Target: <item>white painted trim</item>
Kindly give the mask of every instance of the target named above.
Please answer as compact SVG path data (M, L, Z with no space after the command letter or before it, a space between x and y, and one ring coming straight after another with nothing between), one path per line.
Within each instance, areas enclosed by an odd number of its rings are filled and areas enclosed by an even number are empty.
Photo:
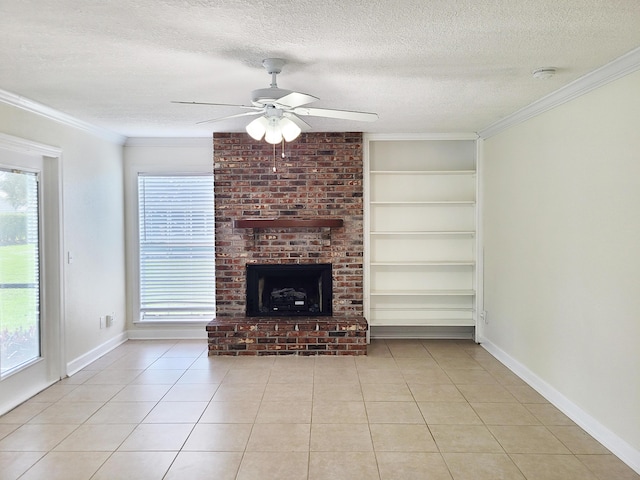
M602 424L561 393L522 364L495 345L484 339L480 345L522 379L556 407L624 462L631 468L640 474L640 452Z
M396 133L390 134L374 133L364 134L363 138L363 142L378 141L395 141L430 140L477 140L478 136L476 133L470 132L461 132L457 133Z
M62 154L62 149L60 148L35 142L25 139L5 134L0 132L0 146L1 148L21 153L30 153L35 155L39 155L51 157L60 157Z
M171 137L165 138L157 137L131 137L127 139L124 145L126 147L163 147L167 148L176 147L181 148L188 147L199 148L208 147L213 149L213 139L212 135L207 137Z
M476 217L475 254L475 269L474 273L475 279L474 286L476 293L474 301L475 305L474 317L475 323L475 341L478 342L483 333L485 324L484 318L481 314L484 309L484 254L483 225L484 201L483 179L484 165L484 160L483 139L479 137L476 143L476 209L475 213Z
M85 122L69 115L58 111L52 108L21 96L4 90L0 89L0 102L4 103L23 110L45 117L58 123L84 131L114 143L121 145L125 143L126 137L121 135Z
M50 196L44 206L47 217L51 222L55 222L53 227L49 226L44 233L48 236L50 248L49 255L57 260L50 263L47 259L50 269L46 279L48 291L57 288L55 298L49 297L51 312L51 318L57 317L58 333L59 337L58 344L59 355L58 362L60 377L65 377L67 373L65 361L67 349L66 344L66 291L64 249L64 202L63 179L63 164L62 151L56 155L52 154L43 154L44 160L44 185ZM52 283L57 287L51 287Z
M591 91L640 69L640 47L583 76L563 87L498 121L479 131L479 136L486 139L555 107L570 101Z
M65 314L64 249L63 194L62 181L63 169L61 148L36 142L31 140L0 133L0 148L19 153L43 157L42 176L45 195L42 212L49 222L44 224L44 234L46 239L41 259L43 267L42 273L44 285L42 291L45 308L43 312L48 318L48 327L55 339L49 338L50 343L54 343L51 362L55 362L55 366L50 365L46 379L34 385L26 385L24 392L13 400L12 408L54 383L67 374L64 359L66 354L65 331ZM1 405L0 410L4 409L7 405Z
M135 328L127 331L128 338L132 340L156 340L160 339L164 340L207 339L207 333L205 328L206 324L202 324L200 325L196 325L182 326L174 328L161 328L152 326Z
M370 337L373 339L463 339L470 340L474 338L474 327L440 326L396 326L386 325L382 326L370 325Z
M5 414L31 398L52 385L58 382L58 380L51 382L43 383L28 387L28 390L26 390L18 397L14 398L11 402L7 402L0 404L0 416Z
M126 333L122 333L71 361L66 364L67 375L71 376L101 357L124 343L128 340Z
M367 135L363 135L363 233L363 314L366 319L370 318L371 312L370 280L371 276L371 269L370 265L371 259L370 237L371 223L371 207L370 202L371 198L370 175L370 144L371 138ZM370 343L371 337L371 325L368 323L367 334L367 343Z

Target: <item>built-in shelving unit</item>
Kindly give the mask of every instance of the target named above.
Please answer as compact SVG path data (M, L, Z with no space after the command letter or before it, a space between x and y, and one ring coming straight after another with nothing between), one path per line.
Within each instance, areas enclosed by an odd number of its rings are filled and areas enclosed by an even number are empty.
M372 136L367 141L366 170L365 313L372 328L385 327L475 327L476 259L476 145L474 139L425 139L397 140Z

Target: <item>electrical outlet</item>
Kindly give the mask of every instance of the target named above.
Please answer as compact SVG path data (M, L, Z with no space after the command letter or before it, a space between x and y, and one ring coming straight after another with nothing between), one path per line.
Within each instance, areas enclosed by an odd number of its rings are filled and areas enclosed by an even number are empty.
M113 325L114 321L114 314L111 314L106 316L106 325L107 327L111 327Z
M486 311L482 311L481 313L481 317L486 325L487 324L489 323L488 315L488 312Z

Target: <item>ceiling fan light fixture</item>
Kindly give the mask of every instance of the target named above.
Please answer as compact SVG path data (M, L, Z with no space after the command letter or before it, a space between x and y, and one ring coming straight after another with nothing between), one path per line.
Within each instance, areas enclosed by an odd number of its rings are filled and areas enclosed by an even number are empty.
M290 142L297 138L301 132L301 128L288 118L284 117L280 119L279 124L282 134L285 141Z
M260 141L265 135L269 122L263 115L248 124L245 128L248 134L255 140Z
M262 116L250 122L245 128L248 134L254 139L258 141L264 139L267 143L274 144L280 143L283 139L288 142L292 141L299 136L302 130L297 124L288 118L273 116Z
M272 144L276 144L281 143L283 139L282 130L280 124L279 119L275 118L269 118L267 122L268 124L266 128L265 137L265 142Z

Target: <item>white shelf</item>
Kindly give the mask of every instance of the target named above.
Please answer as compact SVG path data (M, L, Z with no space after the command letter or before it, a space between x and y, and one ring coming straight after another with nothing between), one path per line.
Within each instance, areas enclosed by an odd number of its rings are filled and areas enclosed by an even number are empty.
M475 170L426 170L422 171L418 170L375 170L370 172L370 174L375 175L428 175L432 176L441 175L464 175L468 176L477 174Z
M373 232L373 231L369 233L372 235L407 235L428 236L432 235L455 236L474 236L476 231L377 231Z
M441 325L445 324L449 326L474 326L473 316L474 310L461 308L399 308L395 309L391 308L372 308L371 313L370 324L378 326L388 325L391 323L395 326L408 326Z
M401 206L410 205L434 205L438 206L445 205L475 205L475 201L462 200L460 201L446 201L441 201L371 201L370 204L373 205L397 205Z
M475 290L397 290L393 291L389 290L387 291L371 291L369 295L376 296L475 296Z
M375 262L375 261L370 263L371 266L389 266L406 267L417 266L415 267L424 266L467 266L474 267L476 262L470 261L443 260L445 261L397 261Z
M442 232L475 231L475 202L464 201L466 202L375 202L369 205L369 216L370 220L369 233L376 232L405 232L409 231L422 232Z
M402 327L417 327L415 326L423 327L427 326L440 327L444 326L451 327L472 327L476 325L474 319L462 318L430 319L428 318L404 319L395 319L391 322L385 319L377 319L373 318L368 320L370 325L375 327L382 326L389 327L387 326Z
M395 308L389 307L377 307L370 310L375 311L397 311L404 312L402 311L421 312L470 312L470 313L474 312L474 308L426 308L404 307L399 307Z

